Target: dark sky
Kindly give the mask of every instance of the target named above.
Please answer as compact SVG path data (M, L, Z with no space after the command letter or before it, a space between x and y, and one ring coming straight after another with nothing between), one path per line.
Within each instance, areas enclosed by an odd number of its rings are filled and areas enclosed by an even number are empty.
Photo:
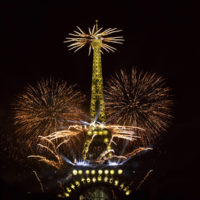
M123 67L129 69L133 66L140 68L145 71L156 72L167 80L168 85L172 88L175 103L174 114L175 118L172 127L163 142L163 147L167 152L164 156L163 166L168 169L167 174L168 179L163 187L171 187L172 192L168 196L175 194L175 197L182 197L190 199L191 195L195 195L195 183L197 156L199 156L197 148L198 144L199 122L199 96L198 98L199 86L198 65L195 58L200 52L197 46L197 34L195 30L197 16L193 5L188 1L134 1L95 1L91 2L87 1L49 0L36 0L20 1L5 1L1 3L3 18L3 23L1 23L1 48L0 89L1 93L0 104L0 118L2 121L9 116L9 106L14 102L16 95L23 91L24 86L28 83L34 84L43 77L48 77L51 75L58 79L69 81L71 83L77 83L86 94L90 94L92 57L87 56L88 50L86 47L75 54L66 50L66 46L63 42L68 33L73 31L77 25L86 30L87 27L92 27L97 18L99 21L99 25L105 28L116 27L123 30L123 35L125 39L124 45L118 47L118 51L113 54L105 54L103 57L103 71L104 79L108 79L113 73Z

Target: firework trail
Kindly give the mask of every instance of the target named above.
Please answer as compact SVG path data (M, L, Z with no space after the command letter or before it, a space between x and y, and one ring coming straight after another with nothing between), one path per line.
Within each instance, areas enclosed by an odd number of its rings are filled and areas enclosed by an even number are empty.
M136 187L136 191L139 190L144 182L154 170L152 169L150 170L149 170L145 176L140 182L138 186Z
M62 167L66 160L68 159L67 163L73 165L78 161L83 159L82 156L83 145L86 139L87 132L91 129L90 125L86 125L84 123L81 125L69 125L68 129L54 132L46 136L39 136L41 139L37 146L44 150L37 155L32 155L28 158L34 158L38 159L38 160L58 169ZM109 160L118 160L118 161L127 159L133 156L139 152L147 150L147 148L142 148L135 150L131 150L131 152L124 152L124 155L118 155L116 150L121 148L114 139L119 139L123 140L134 141L138 139L138 137L135 132L136 129L143 130L141 128L129 126L110 125L106 126L106 128L111 134L110 140L108 145L113 147L102 152L100 151L94 153L99 155L96 160L92 161L98 163L103 163ZM89 143L88 149L90 146L97 135L93 135ZM112 157L108 157L108 155L111 151L113 153ZM60 141L56 143L55 141ZM98 127L102 125L97 126ZM69 151L72 150L74 151Z
M34 174L40 185L42 193L43 191L44 193L44 188L42 183L36 171L33 171Z
M75 90L75 85L69 86L66 82L60 81L55 82L53 78L48 79L39 81L35 87L28 85L25 90L25 92L18 97L17 101L14 106L14 117L16 128L16 132L21 135L28 144L34 142L35 144L39 140L39 136L45 136L51 133L64 128L68 126L71 123L67 120L80 120L84 115L80 108L85 98L80 92Z
M169 94L170 90L169 88L165 87L165 82L163 78L155 74L146 73L142 72L138 72L134 67L130 74L125 72L124 70L120 70L120 73L116 74L107 82L107 86L105 90L105 103L107 114L108 124L114 124L112 123L129 126L134 126L143 128L146 131L138 131L138 135L141 137L137 141L138 145L148 145L152 143L157 135L163 131L165 131L172 117L170 113L171 108L172 104L172 100Z
M61 168L62 164L63 164L63 160L62 160L61 156L58 151L55 144L50 140L43 136L41 141L45 141L45 144L38 143L40 144L37 145L45 151L42 152L46 154L44 155L40 155L42 154L37 155L33 155L27 156L30 158L35 158L40 162L42 162L48 164L48 165L56 168L57 169ZM48 155L50 155L50 158L48 158Z

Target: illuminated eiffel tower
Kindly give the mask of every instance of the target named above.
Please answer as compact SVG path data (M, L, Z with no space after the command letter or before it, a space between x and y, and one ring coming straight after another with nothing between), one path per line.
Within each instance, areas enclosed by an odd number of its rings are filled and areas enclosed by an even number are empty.
M111 137L109 132L104 125L106 121L104 100L103 89L102 63L101 58L102 50L109 52L113 52L117 49L107 44L110 43L114 43L121 44L124 40L122 36L117 36L113 37L108 35L114 33L122 31L115 28L111 29L111 28L102 31L102 28L98 29L98 20L96 20L96 26L95 24L91 30L89 27L89 33L87 34L77 26L78 31L74 31L74 33L68 34L73 37L67 37L65 42L72 43L68 45L70 50L74 49L75 52L87 44L89 44L89 55L93 49L93 67L92 78L91 97L90 110L91 124L90 129L87 134L87 138L84 147L82 155L84 160L95 160L99 154L97 153L102 152L106 149L108 150L112 148L109 144ZM109 154L110 158L112 155L112 151Z
M68 46L69 50L73 50L76 52L87 44L89 44L89 56L93 49L93 64L92 81L91 92L90 115L91 119L90 123L90 127L87 133L86 140L82 153L82 157L85 162L81 165L76 165L73 167L71 180L65 184L65 190L63 194L65 198L82 200L89 199L100 199L104 200L115 199L127 199L132 192L131 185L133 181L132 180L133 169L114 163L97 163L96 161L100 153L107 151L110 159L112 156L112 148L110 142L111 138L111 134L105 125L106 121L103 88L102 63L101 59L102 51L104 50L108 52L113 52L117 49L108 44L111 43L121 44L124 40L122 36L110 36L110 34L116 33L122 31L115 28L109 28L103 31L102 28L98 29L98 20L96 23L91 30L89 27L89 33L85 33L81 28L77 27L78 30L70 33L65 42L70 43ZM138 176L139 177L140 181L142 176ZM137 182L136 178L134 181Z

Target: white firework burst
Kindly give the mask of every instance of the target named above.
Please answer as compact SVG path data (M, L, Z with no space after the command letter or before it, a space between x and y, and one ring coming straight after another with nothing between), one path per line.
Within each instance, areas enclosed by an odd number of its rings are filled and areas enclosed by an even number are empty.
M69 50L74 50L74 52L76 52L87 44L89 44L89 56L91 52L91 49L93 49L93 42L94 40L98 40L102 41L101 44L101 48L108 52L115 52L116 50L116 48L108 44L108 43L123 44L124 39L123 36L110 36L111 34L120 32L123 30L119 30L116 28L111 28L105 29L103 32L103 28L98 29L98 25L97 24L92 27L94 28L88 28L88 33L85 33L80 27L76 26L78 28L73 33L69 33L70 37L66 37L64 43L70 43L68 46Z

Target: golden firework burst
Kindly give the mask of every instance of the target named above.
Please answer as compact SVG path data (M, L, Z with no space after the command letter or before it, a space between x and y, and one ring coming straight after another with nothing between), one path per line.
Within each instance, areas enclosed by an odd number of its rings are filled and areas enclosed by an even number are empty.
M38 82L36 86L28 85L25 90L23 94L19 95L16 102L14 106L14 116L16 128L16 132L21 135L24 140L29 143L36 143L40 137L37 136L44 136L61 129L65 128L70 124L69 120L73 120L76 121L81 119L84 114L80 107L85 98L83 94L79 91L75 90L75 85L69 85L63 81L56 81L52 78L44 80Z

